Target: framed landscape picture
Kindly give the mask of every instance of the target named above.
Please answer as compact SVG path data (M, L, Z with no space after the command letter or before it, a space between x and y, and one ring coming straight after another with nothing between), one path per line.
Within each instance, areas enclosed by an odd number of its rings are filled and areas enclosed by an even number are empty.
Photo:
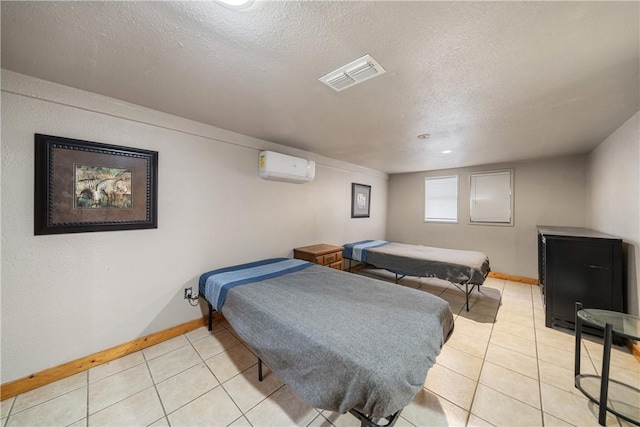
M370 206L371 186L362 184L352 183L352 195L351 218L368 218L370 215Z
M35 134L35 152L34 235L86 232L157 228L157 178L158 152L45 135Z

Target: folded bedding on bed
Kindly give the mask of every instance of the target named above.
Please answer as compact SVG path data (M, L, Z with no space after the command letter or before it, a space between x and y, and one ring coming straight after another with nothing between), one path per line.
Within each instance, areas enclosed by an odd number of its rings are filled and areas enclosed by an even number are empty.
M231 288L221 309L224 316L242 338L269 367L313 407L340 412L356 409L375 418L388 416L405 407L422 387L427 373L453 328L453 317L447 302L428 293L404 287L390 287L385 282L310 264L307 268L290 273Z
M216 311L220 312L225 301L227 292L234 287L270 278L278 277L282 275L301 270L310 266L307 262L295 259L279 258L274 258L211 271L201 275L199 282L199 291L212 305Z
M389 244L389 242L381 240L365 240L361 241L352 243L348 243L343 246L343 257L355 260L361 262L367 262L367 258L368 250L371 249L384 246Z

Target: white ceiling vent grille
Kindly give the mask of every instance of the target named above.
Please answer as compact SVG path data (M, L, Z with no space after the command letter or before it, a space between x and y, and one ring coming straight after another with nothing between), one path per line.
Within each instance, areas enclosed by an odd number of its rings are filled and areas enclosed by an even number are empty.
M387 71L370 56L368 54L344 66L323 76L319 80L332 88L338 92L359 83L379 75L383 74Z

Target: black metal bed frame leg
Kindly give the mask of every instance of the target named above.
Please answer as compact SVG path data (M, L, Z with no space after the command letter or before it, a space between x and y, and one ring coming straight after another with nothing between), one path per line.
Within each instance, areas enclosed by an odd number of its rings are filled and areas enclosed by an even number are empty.
M355 409L351 409L347 411L360 420L361 424L361 427L382 427L375 420L367 416L359 411ZM384 427L393 427L398 419L402 409L395 413L385 418L388 422Z
M263 380L262 361L259 357L258 359L258 379L261 383Z
M469 298L472 293L473 293L474 289L478 290L479 293L479 287L480 285L475 284L471 284L471 290L469 290L469 284L465 282L465 289L463 292L465 293L466 303L466 311L469 312ZM462 290L463 289L459 288L458 289L462 291Z
M402 275L394 272L395 276L395 283L398 284L400 280L407 276L406 274Z
M469 296L470 294L468 288L468 284L465 284L465 288L466 302L466 311L469 312ZM473 285L472 287L472 292L473 290Z
M209 310L208 329L210 331L212 330L213 318L213 308L211 304L212 303L208 303Z
M470 311L469 300L470 295L473 293L474 289L480 290L479 286L481 286L476 284L471 284L471 290L469 290L469 283L461 283L449 282L457 289L465 294L465 303L466 311L468 312ZM461 287L464 285L464 288Z

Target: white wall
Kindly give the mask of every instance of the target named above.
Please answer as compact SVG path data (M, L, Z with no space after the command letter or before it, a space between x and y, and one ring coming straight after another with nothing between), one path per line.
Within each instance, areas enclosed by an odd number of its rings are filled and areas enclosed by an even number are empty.
M637 113L597 147L588 157L588 224L590 228L622 238L625 244L623 250L626 290L626 307L629 313L638 316L640 304L640 283L638 277L640 269L640 113Z
M586 157L581 155L514 163L405 174L391 175L389 181L389 198L387 236L389 240L430 246L481 251L488 254L492 271L537 279L537 225L548 225L586 227ZM514 226L469 225L469 172L514 169ZM459 175L459 220L458 224L424 223L424 178L428 176L443 176L455 174Z
M317 243L341 244L365 238L383 238L386 224L387 174L310 154L93 94L2 70L1 217L1 310L1 382L4 383L202 316L202 307L191 307L183 298L183 288L191 286L196 290L199 274L215 268L274 256L292 256L292 248ZM159 229L41 236L33 236L34 132L84 140L159 151ZM316 180L304 185L260 180L257 171L258 149L267 149L317 160ZM372 185L371 219L350 219L351 182Z

